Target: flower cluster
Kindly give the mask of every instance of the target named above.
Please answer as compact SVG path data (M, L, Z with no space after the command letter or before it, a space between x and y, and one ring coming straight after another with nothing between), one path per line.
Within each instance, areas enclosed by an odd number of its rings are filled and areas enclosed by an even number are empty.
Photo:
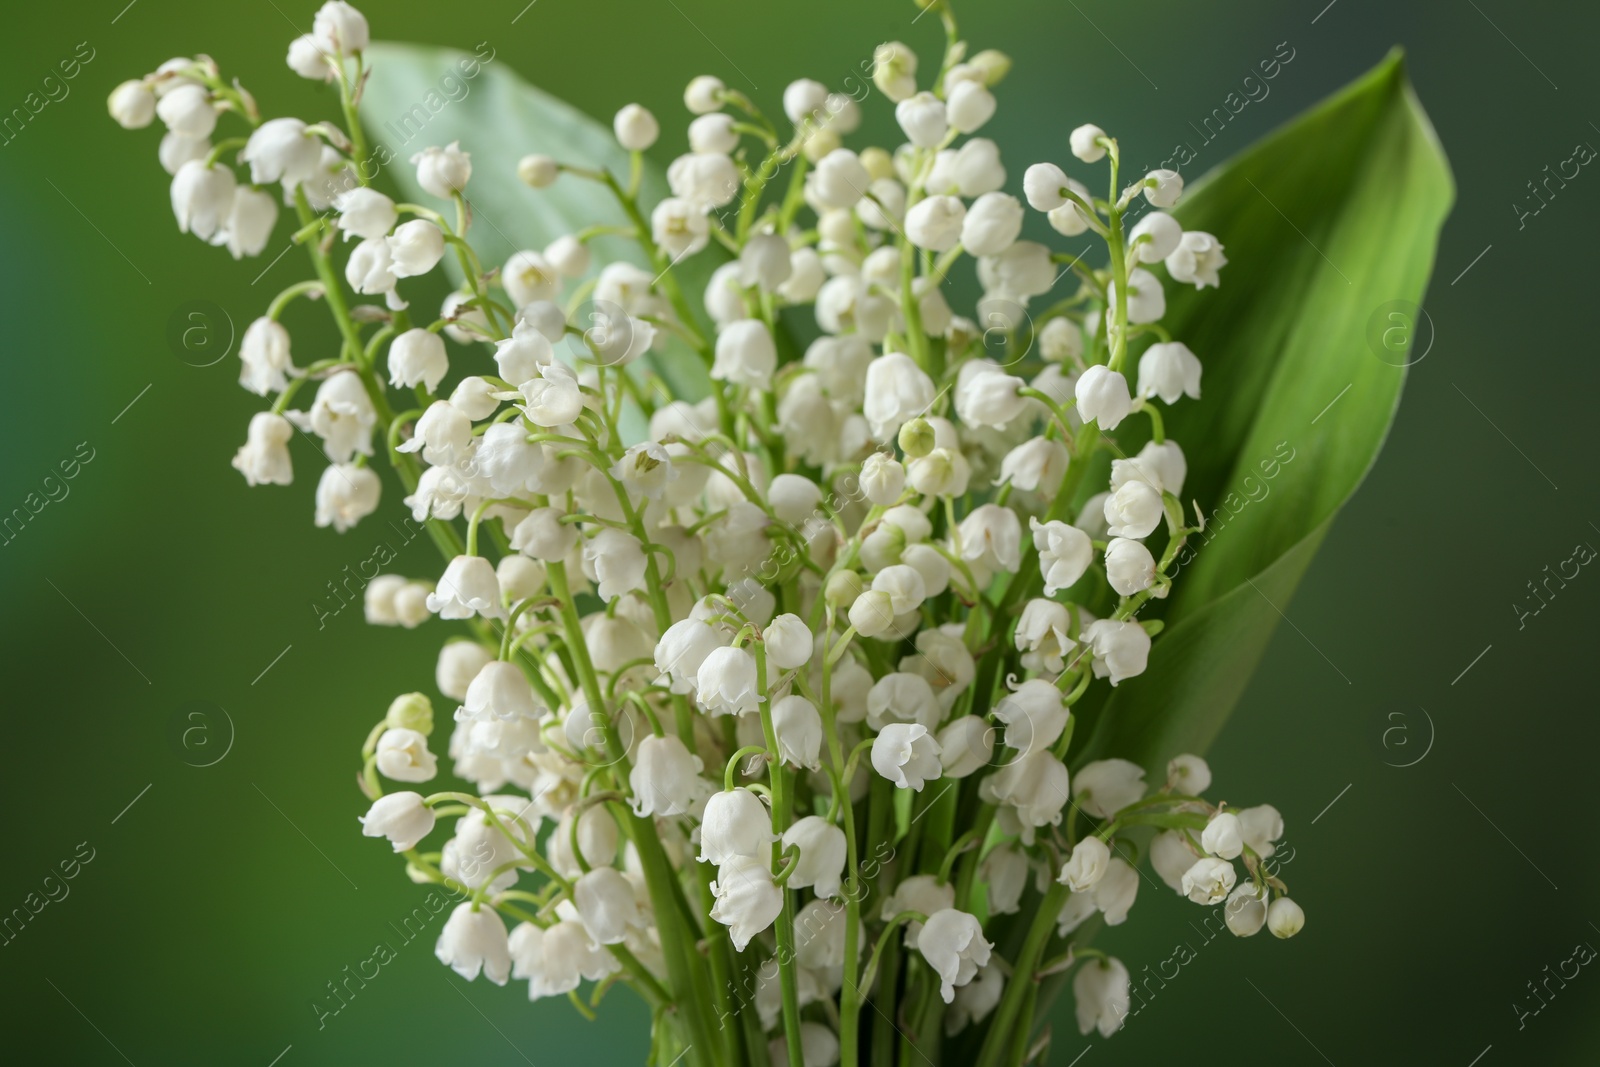
M613 193L626 223L583 228L486 269L468 241L471 146L432 146L414 156L415 184L441 207L399 202L372 187L357 113L366 70L367 21L343 0L330 0L287 55L294 72L337 88L345 124L261 117L253 97L206 58L173 60L112 92L110 112L126 128L160 121L178 228L242 256L261 252L284 202L315 275L284 290L242 337L240 384L273 404L253 418L233 464L251 484L292 484L295 429L320 442L315 524L347 531L379 507L383 458L448 562L436 581L384 575L366 587L366 615L373 624L454 623L434 680L455 711L445 740L425 694L398 696L363 746L364 834L389 840L413 880L448 884L465 896L438 938L437 957L466 978L524 979L531 999L628 984L655 1008L658 1060L738 1064L766 1055L795 1064L888 1062L897 1018L919 1042L989 1022L978 1063L1020 1063L1041 977L1073 967L1079 1027L1111 1035L1129 1010L1129 971L1077 933L1090 916L1122 924L1140 887L1133 833L1154 826L1148 861L1173 890L1204 906L1225 905L1233 933L1294 935L1304 916L1266 864L1283 829L1277 811L1209 803L1210 770L1196 755L1175 755L1158 789L1133 762L1074 759L1075 707L1097 679L1113 687L1145 671L1159 623L1138 616L1171 589L1171 561L1204 518L1185 518L1185 451L1164 433L1161 407L1200 398L1201 360L1162 326L1166 285L1217 286L1224 246L1165 213L1183 194L1183 178L1162 169L1121 184L1119 142L1091 124L1073 129L1061 159L1027 167L1019 200L985 127L1010 61L993 50L969 55L947 5L936 3L949 43L933 72L900 42L877 48L871 78L905 136L897 147L845 147L860 120L858 101L807 79L785 89L781 122L711 75L686 89L689 149L667 167L668 198L642 204L639 175L661 124L637 103L614 116L631 174L530 154L516 173L531 188L588 180ZM279 320L296 299L320 300L339 329L339 344L312 357ZM402 294L450 252L462 283L431 319ZM1105 268L1023 236L1034 211L1038 229L1105 241ZM967 257L983 292L971 318L951 310L944 282ZM699 398L672 395L655 368L669 358L699 369ZM622 232L637 240L643 259L595 262L593 239ZM1030 933L1008 960L988 936L996 919L1016 912ZM470 790L384 792L436 778L438 747ZM685 292L678 267L692 256L719 261L703 294ZM1108 435L1127 419L1148 419L1152 439L1130 456ZM1104 200L1067 172L1107 167ZM243 136L211 140L226 112L243 123ZM441 817L455 820L438 847L426 844Z

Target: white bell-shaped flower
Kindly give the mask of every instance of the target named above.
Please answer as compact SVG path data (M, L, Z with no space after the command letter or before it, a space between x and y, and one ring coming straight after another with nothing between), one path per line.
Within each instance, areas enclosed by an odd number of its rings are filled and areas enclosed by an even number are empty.
M871 759L874 769L897 786L920 792L926 782L942 776L939 743L926 727L918 723L892 723L885 726L874 741L871 750Z
M1091 539L1083 530L1060 521L1040 522L1030 516L1030 525L1044 583L1044 594L1050 596L1076 583L1087 570L1093 559L1094 550Z
M734 950L742 952L756 935L769 928L778 917L782 907L783 891L775 884L769 858L736 856L719 868L716 879L710 885L714 900L710 913L710 918L727 926Z
M377 420L376 412L359 376L354 373L336 373L322 383L309 411L305 413L289 412L287 416L302 429L311 431L321 438L328 458L336 464L345 463L353 454L372 455L371 434Z
M415 730L400 728L389 728L381 735L376 746L376 765L379 772L392 780L410 782L423 782L431 780L437 774L437 759L427 748L427 737Z
M651 213L651 235L656 245L675 262L706 248L710 238L710 222L703 207L679 197L668 197L659 202Z
M1244 846L1241 823L1237 815L1231 812L1220 812L1211 818L1201 835L1201 845L1209 853L1223 860L1233 860L1242 854Z
M965 1030L968 1026L982 1023L1000 1002L1005 988L1005 977L999 966L992 961L979 969L973 980L957 989L952 1003L945 1017L944 1029L947 1036L953 1036Z
M704 212L723 207L732 202L743 185L737 167L729 156L721 153L692 152L678 157L669 165L667 173L668 184L674 196L686 201Z
M361 12L344 0L328 0L317 12L313 20L312 34L318 45L330 54L349 55L365 50L369 43L369 30L367 20Z
M1020 565L1021 547L1021 527L1016 511L994 504L984 504L976 508L960 523L958 539L961 557L970 562L977 562L990 569L1014 573Z
M897 564L882 568L873 578L871 590L887 593L890 600L890 610L897 616L917 610L927 597L927 584L920 571L908 564Z
M1031 843L1034 830L1047 825L1058 825L1069 796L1070 775L1065 765L1049 751L1037 747L998 768L979 783L979 797L987 802L1008 807L1022 829L1025 843Z
M612 867L596 867L580 877L573 886L573 901L583 925L596 944L605 945L623 943L630 929L640 926L641 920L633 886L621 872Z
M859 480L862 492L870 503L881 506L886 506L897 502L904 491L906 480L906 469L893 456L883 452L873 452L862 464Z
M1283 836L1284 828L1282 817L1276 808L1271 805L1260 805L1255 807L1242 809L1237 812L1243 843L1263 859L1270 858L1276 851L1274 843Z
M1139 361L1138 388L1140 397L1158 396L1169 405L1186 395L1193 399L1200 399L1201 362L1188 347L1180 342L1153 343L1141 356Z
M584 571L597 583L596 591L602 600L609 602L634 590L642 588L647 569L647 559L639 539L623 531L606 526L583 544Z
M1222 246L1213 235L1198 231L1185 231L1177 247L1165 260L1169 275L1176 281L1187 284L1192 284L1198 289L1219 286L1219 270L1228 263Z
M1079 770L1074 779L1073 796L1079 807L1088 814L1100 820L1110 819L1119 811L1143 798L1146 788L1143 768L1127 760L1115 758L1091 762Z
M223 245L235 259L259 254L270 236L278 214L277 204L273 197L265 191L242 186L237 188L223 228L212 239L212 243Z
M1105 500L1103 510L1108 533L1115 537L1138 539L1149 536L1160 524L1165 515L1163 499L1160 490L1142 480L1129 480L1113 491Z
M1030 880L1032 865L1026 851L1014 844L1002 844L990 850L979 864L978 878L987 885L989 911L990 915L1011 914L1019 912L1021 898Z
M977 198L967 211L962 225L961 243L965 251L974 256L985 257L996 256L1005 251L1019 236L1023 220L1022 206L1016 198L1001 192L989 192Z
M986 124L995 112L997 104L994 96L983 83L971 80L961 80L949 89L946 110L950 127L964 134L971 134Z
M741 715L757 711L762 698L756 687L756 665L754 657L747 650L730 646L718 646L706 655L695 675L697 698L702 707L714 715Z
M388 838L397 854L413 849L435 827L435 814L422 803L422 797L414 792L404 791L384 795L374 802L366 815L360 818L363 836Z
M920 92L898 102L895 109L896 119L910 143L920 148L931 148L939 145L949 128L945 102L929 92Z
M385 237L361 241L352 252L346 264L345 279L352 289L363 295L384 295L388 304L396 310L407 306L395 295L398 276L395 272L392 251Z
M1199 796L1208 790L1212 781L1212 773L1207 762L1202 757L1192 754L1181 754L1168 761L1168 786L1179 793L1194 796Z
M523 398L522 409L527 420L537 426L552 429L569 425L575 421L584 409L585 401L575 372L564 363L553 362L540 367L537 376L524 381L518 386Z
M908 210L905 221L905 233L915 247L935 252L947 252L959 243L967 209L956 196L934 195L923 199Z
M342 533L376 510L381 492L381 483L377 474L368 467L360 467L346 463L335 463L324 470L319 479L315 495L315 525L320 528L330 526Z
M564 995L576 989L582 980L599 981L620 970L621 964L607 951L593 942L588 931L580 921L564 919L543 930L530 923L521 923L511 934L508 947L513 964L513 977L529 980L529 998L533 1000Z
M754 319L744 319L728 324L719 331L716 341L714 362L710 374L713 379L751 386L761 390L770 390L777 361L776 349L772 336L765 323Z
M480 971L495 985L505 985L510 976L511 963L507 932L499 915L490 907L480 907L476 902L468 901L458 905L447 920L435 947L435 956L462 977L470 981L475 979Z
M463 702L464 710L468 715L505 720L520 718L538 718L540 713L527 678L516 664L506 661L493 661L484 665L468 687Z
M1236 874L1233 865L1225 860L1210 856L1198 859L1184 875L1181 884L1182 892L1195 903L1209 906L1222 902L1235 886Z
M477 615L484 617L503 620L507 615L501 601L501 593L495 572L488 560L480 556L458 555L452 559L439 581L437 590L426 598L428 609L444 619L467 619Z
M184 81L158 95L155 112L172 133L193 140L208 138L215 129L218 113L207 90L196 82Z
M1004 744L1022 753L1049 749L1060 738L1070 717L1070 709L1065 705L1062 692L1050 680L1035 678L1023 682L994 706L995 718L1006 725Z
M553 506L532 510L517 525L512 533L512 548L534 559L549 563L563 561L577 544L579 534L576 525L561 522L562 512ZM486 461L493 455L480 448L480 461Z
M476 642L463 640L449 642L442 647L437 661L435 679L439 691L451 699L464 700L469 686L485 665L493 660L491 653Z
M417 421L414 434L410 440L399 445L396 450L405 453L420 452L428 464L443 466L453 465L469 456L475 443L470 419L446 400L432 403Z
M798 846L800 852L798 862L787 883L793 889L813 888L818 898L831 898L840 896L842 874L846 859L847 840L843 830L819 816L811 815L797 820L782 836L782 847Z
M1104 873L1092 891L1095 906L1102 914L1107 925L1114 926L1124 923L1135 901L1140 884L1140 875L1134 867L1119 857L1112 857L1108 862Z
M1184 180L1178 172L1168 169L1157 169L1149 172L1145 177L1146 185L1142 193L1151 205L1163 209L1173 206L1181 196L1184 186Z
M1228 928L1235 936L1246 937L1254 936L1265 925L1268 909L1264 891L1251 880L1237 885L1229 896L1224 909L1224 919Z
M259 396L265 396L272 392L282 392L287 386L287 372L293 367L290 349L291 340L287 330L279 323L263 316L252 322L241 339L240 352L241 364L240 385Z
M335 201L339 216L336 225L348 237L355 236L365 240L387 236L398 220L398 211L392 199L378 191L364 186L358 186L340 194Z
M442 199L447 199L464 190L472 171L470 154L461 150L459 141L453 141L446 147L430 146L410 158L411 163L416 166L418 184L429 194Z
M1114 537L1109 542L1105 552L1105 565L1108 582L1119 595L1131 596L1151 587L1155 582L1157 575L1155 559L1149 549L1141 542L1124 537Z
M1048 213L1069 202L1063 191L1068 188L1068 178L1062 169L1054 163L1042 162L1031 165L1024 174L1024 193L1030 207L1037 211Z
M1132 400L1126 379L1120 372L1112 371L1103 365L1089 367L1078 379L1074 388L1078 413L1085 422L1096 422L1102 430L1113 430L1131 412Z
M940 993L946 1005L953 1001L956 987L969 983L989 960L993 945L983 938L982 926L974 915L951 908L932 913L918 935L917 946L923 957L940 979Z
M445 248L442 231L433 221L418 219L400 225L387 240L392 262L392 269L397 278L420 276L432 270L443 256Z
M930 684L921 674L902 671L888 674L874 683L867 697L867 723L874 729L881 729L890 723L919 723L929 730L936 728L943 716L944 710Z
M904 911L921 912L925 917L955 906L955 887L948 883L941 883L935 875L924 874L906 877L883 902L880 909L880 919L887 921ZM905 925L904 945L909 948L915 948L923 923L909 920Z
M178 168L171 186L171 203L180 231L209 240L223 227L232 209L237 185L232 171L220 165L207 166L202 159L192 159Z
M315 81L332 82L338 74L328 55L313 34L303 34L290 42L286 57L286 64L294 72L304 78Z
M156 96L144 80L128 80L119 84L108 97L108 110L112 118L125 129L144 128L150 124L156 113Z
M713 628L699 619L690 617L674 622L662 635L654 651L655 665L673 692L685 694L694 692L697 673L708 655L725 644L725 639Z
M738 267L740 278L744 285L758 288L765 292L776 291L790 276L793 269L788 241L780 234L767 232L751 234L739 256Z
M995 729L979 716L968 715L956 719L942 728L937 736L940 747L940 755L943 777L955 779L965 778L988 765L993 756Z
M1129 973L1124 965L1114 957L1102 960L1088 959L1079 969L1073 980L1073 993L1076 1004L1076 1017L1080 1033L1086 1035L1097 1029L1102 1037L1109 1038L1123 1026L1131 1005Z
M824 730L821 716L814 704L801 695L792 694L774 701L772 716L781 761L789 766L817 770L821 767L820 753L824 737Z
M237 452L231 465L243 474L249 485L274 484L287 485L292 483L292 463L288 445L294 433L293 426L283 416L270 412L259 412L252 416L247 432L247 441Z
M1092 667L1096 678L1109 677L1114 687L1127 678L1142 674L1147 666L1151 643L1150 636L1139 623L1131 621L1097 620L1087 626L1083 637L1093 653Z
M659 736L650 735L640 742L629 778L630 789L633 794L633 810L640 816L670 817L687 813L695 801L699 787L702 762L675 735Z
M421 384L429 394L434 392L449 370L449 363L443 339L427 329L415 328L403 332L392 341L388 350L387 360L391 384L395 387L409 389Z
M814 639L810 630L799 616L791 613L785 613L774 618L763 631L763 638L769 665L783 670L798 669L810 661L814 648Z
M266 120L252 132L239 156L240 160L250 165L252 183L259 185L281 182L290 189L313 176L321 158L321 142L302 120L290 116Z
M720 866L735 856L755 857L770 854L769 845L778 837L771 832L771 813L756 794L747 789L738 788L715 793L707 800L701 819L701 849L698 860Z
M1097 836L1092 834L1080 840L1074 847L1058 878L1059 883L1068 886L1075 894L1092 891L1106 873L1111 858L1108 846Z
M1037 436L1011 449L1002 460L996 484L1009 483L1017 489L1029 492L1039 492L1047 499L1054 497L1069 466L1069 454L1065 446L1059 441Z
M1160 211L1152 211L1143 216L1128 232L1129 245L1139 263L1154 263L1163 260L1177 248L1183 233L1181 226L1172 216Z
M997 369L983 369L965 377L956 388L956 409L963 422L970 426L1002 428L1028 410L1030 401L1017 392L1027 384L1023 379L1004 373Z

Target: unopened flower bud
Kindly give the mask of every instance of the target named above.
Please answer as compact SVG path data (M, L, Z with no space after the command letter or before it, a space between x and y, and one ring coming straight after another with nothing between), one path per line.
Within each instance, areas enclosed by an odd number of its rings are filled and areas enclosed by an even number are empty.
M1106 148L1097 141L1106 135L1101 128L1092 124L1085 124L1077 127L1070 133L1070 146L1073 154L1084 163L1096 163L1106 155Z
M108 97L108 110L114 120L125 129L138 129L149 125L155 116L156 108L156 98L154 92L142 80L129 80L118 85Z
M386 722L390 727L411 730L426 736L431 734L433 729L433 709L429 698L421 693L414 692L397 696L391 703L386 714Z
M560 172L559 164L551 156L539 154L530 154L522 157L517 166L517 175L520 180L532 188L539 189L547 187L554 183Z
M1269 930L1278 938L1285 939L1295 936L1304 926L1305 918L1303 910L1297 903L1286 897L1280 897L1268 907L1266 922Z
M861 575L854 571L839 571L830 576L824 590L825 600L839 610L848 610L864 592L866 586Z
M918 417L907 422L901 426L898 436L898 443L904 454L911 458L919 458L928 454L935 446L935 431L925 418Z
M651 112L638 103L630 103L618 111L614 118L613 129L620 146L630 151L644 151L651 147L658 138L660 130L659 124Z

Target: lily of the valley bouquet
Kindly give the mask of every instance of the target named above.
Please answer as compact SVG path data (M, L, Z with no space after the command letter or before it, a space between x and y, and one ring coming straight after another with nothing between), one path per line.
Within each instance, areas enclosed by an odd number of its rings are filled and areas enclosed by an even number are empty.
M438 630L442 724L428 695L398 695L361 747L362 833L389 841L411 879L458 893L435 953L463 978L525 982L530 998L567 997L586 1015L618 984L650 1006L655 1064L891 1064L915 1057L1014 1066L1040 1054L1050 990L1069 981L1079 1030L1112 1036L1134 1005L1128 966L1089 943L1158 887L1220 911L1233 935L1293 937L1305 918L1269 861L1285 827L1277 809L1216 800L1207 763L1190 752L1096 754L1079 712L1161 662L1161 608L1216 503L1184 495L1188 464L1207 441L1168 436L1167 413L1200 402L1207 349L1162 325L1171 293L1209 301L1228 275L1227 234L1188 228L1168 212L1185 193L1177 171L1133 169L1119 140L1092 124L1063 124L1056 153L1012 178L985 129L1010 60L969 48L940 0L948 42L936 63L893 41L876 47L860 100L808 79L787 86L778 116L709 74L687 85L688 147L666 169L667 197L645 197L657 117L632 103L613 122L627 165L526 154L514 176L533 190L593 182L619 211L489 264L474 245L474 144L434 143L408 157L415 203L382 193L359 114L376 54L360 11L332 0L287 53L295 74L329 84L338 119L264 118L258 99L206 57L175 59L114 91L109 110L125 128L164 123L160 152L179 229L241 257L261 254L285 212L312 272L277 295L242 336L240 384L265 399L232 463L250 485L290 485L296 435L314 442L315 525L349 531L396 491L443 555L438 575L380 575L364 591L368 622ZM281 323L295 302L321 304L340 342L317 350ZM861 104L892 108L902 143L854 146ZM412 281L445 268L457 287L437 311L417 304ZM977 305L953 309L947 281L976 273ZM433 790L440 756L465 787ZM1111 432L1133 425L1144 444L1125 450ZM599 258L621 236L636 245L629 258Z

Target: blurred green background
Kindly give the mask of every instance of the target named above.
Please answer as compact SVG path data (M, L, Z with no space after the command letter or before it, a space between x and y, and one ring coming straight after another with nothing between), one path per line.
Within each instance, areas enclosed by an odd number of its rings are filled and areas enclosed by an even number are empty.
M431 686L438 624L412 632L367 628L354 607L317 626L325 584L390 539L401 573L434 573L433 549L368 521L343 537L311 528L314 453L297 440L295 486L250 491L227 463L258 403L236 386L237 361L177 357L168 328L187 303L208 300L241 330L279 288L309 273L296 253L253 283L273 255L238 263L175 232L153 132L124 134L105 117L106 92L171 56L207 52L258 94L266 113L332 117L333 99L283 68L286 42L310 26L311 2L97 1L10 9L0 111L21 105L66 58L83 64L66 92L0 145L0 256L7 335L0 510L20 505L76 454L78 474L0 552L7 671L4 779L11 814L0 913L22 905L64 861L80 861L59 897L0 945L4 1035L11 1063L300 1064L642 1062L646 1019L618 992L593 1024L560 1001L526 1002L522 985L463 984L431 958L433 931L405 946L393 929L423 898L384 847L357 835L356 749L393 692ZM1592 842L1593 765L1600 743L1592 680L1600 580L1581 573L1532 616L1530 592L1583 542L1600 546L1590 399L1594 393L1596 175L1530 192L1580 142L1600 144L1593 49L1600 9L1486 0L1184 3L1006 2L964 5L965 36L1016 58L992 126L1017 186L1028 161L1063 157L1068 129L1090 119L1119 135L1134 161L1162 159L1179 140L1200 149L1191 178L1367 69L1398 41L1460 183L1427 302L1433 346L1412 373L1387 452L1330 536L1211 761L1230 801L1272 800L1287 817L1287 879L1310 917L1296 941L1202 942L1195 908L1147 884L1129 925L1101 939L1139 975L1186 939L1197 955L1114 1040L1097 1043L1085 1065L1199 1055L1303 1064L1600 1063L1600 975L1546 981L1581 941L1600 945L1600 860ZM410 1L365 4L376 37L495 49L499 61L603 120L634 99L663 116L662 163L682 140L681 86L708 71L774 107L784 84L803 74L836 86L886 38L935 49L940 30L905 1L843 0L760 6L725 0L512 0L445 5ZM1210 145L1194 129L1262 61L1287 46L1294 58ZM382 940L399 955L320 1031L311 1003ZM1087 1046L1061 1004L1051 1062L1072 1064ZM291 319L302 364L332 339ZM391 485L380 520L403 513Z

